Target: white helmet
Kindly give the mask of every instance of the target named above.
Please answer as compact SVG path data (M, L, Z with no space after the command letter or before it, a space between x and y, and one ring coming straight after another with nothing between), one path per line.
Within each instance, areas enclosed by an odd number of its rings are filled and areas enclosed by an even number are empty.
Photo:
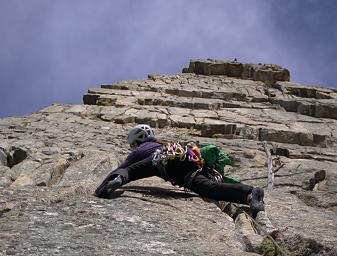
M135 143L140 144L146 141L151 138L155 139L155 135L153 129L148 125L144 124L140 124L130 129L128 135L127 140L128 144L132 145L133 144Z

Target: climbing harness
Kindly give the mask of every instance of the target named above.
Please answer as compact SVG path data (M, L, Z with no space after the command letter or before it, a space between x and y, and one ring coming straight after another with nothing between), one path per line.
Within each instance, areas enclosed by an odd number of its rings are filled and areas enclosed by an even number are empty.
M224 182L224 178L223 177L217 170L213 168L209 168L208 171L214 181L223 183Z
M152 164L157 167L160 176L166 180L168 179L166 172L165 166L170 160L189 161L195 162L198 168L198 169L202 169L204 161L201 157L199 148L195 146L189 145L184 146L179 143L167 143L163 145L162 149L158 149L154 152L152 160Z
M197 175L201 173L208 177L214 181L218 182L233 183L240 183L240 180L230 176L225 176L222 169L230 161L228 157L214 145L209 145L200 149L196 143L190 142L184 146L179 143L164 143L162 149L157 149L154 154L152 160L152 164L157 167L160 177L166 180L170 180L167 176L165 167L170 160L176 160L185 161L186 159L189 161L195 162L198 168L197 171L190 172L186 175L185 180L190 181ZM189 183L185 181L185 185ZM210 159L213 157L215 159ZM173 183L175 181L170 181Z

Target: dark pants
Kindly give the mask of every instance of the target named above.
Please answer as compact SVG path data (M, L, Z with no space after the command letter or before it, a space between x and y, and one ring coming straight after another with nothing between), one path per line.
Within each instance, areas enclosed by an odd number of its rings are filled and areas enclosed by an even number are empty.
M98 196L100 196L100 192L105 185L111 180L115 178L119 175L121 175L123 179L124 184L132 181L144 178L153 176L157 176L157 169L156 167L152 165L152 156L149 157L137 162L130 165L125 168L120 168L109 173L108 175L99 186L94 193Z
M224 201L236 203L247 204L247 195L251 192L253 187L243 184L236 184L222 183L214 181L208 178L201 174L197 174L185 187L189 189L203 197L204 197L220 201ZM157 167L152 165L152 155L150 157L135 163L125 168L118 169L110 173L102 183L96 190L96 193L110 180L114 179L117 175L121 175L123 178L124 184L132 181L148 177L155 176L159 176L159 171L158 173ZM186 162L186 166L180 161L178 168L174 168L174 163L168 164L167 167L169 167L168 173L179 173L181 178L182 174L187 174L192 170L183 170L182 168L185 166L191 168L191 162ZM177 184L181 183L179 180Z
M248 194L252 191L253 187L244 184L238 183L235 184L218 182L210 179L201 174L195 176L192 180L187 186L189 189L203 197L204 197L220 201L225 201L234 203L247 204L247 198Z

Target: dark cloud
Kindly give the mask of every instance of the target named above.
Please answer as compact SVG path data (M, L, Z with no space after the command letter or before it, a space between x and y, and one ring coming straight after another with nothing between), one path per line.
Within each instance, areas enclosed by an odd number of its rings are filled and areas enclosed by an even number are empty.
M337 85L333 72L336 68L336 18L333 12L336 5L333 0L319 1L279 1L197 0L164 0L102 0L98 1L86 0L24 0L0 0L0 117L29 113L55 102L72 103L81 103L82 97L87 88L126 79L144 79L148 73L170 74L179 73L191 58L237 59L243 62L277 63L291 69L293 81L309 84L318 84L332 86Z
M337 82L332 72L337 69L337 51L336 47L337 43L337 27L335 26L337 19L336 12L337 2L332 0L322 1L313 0L297 1L287 1L279 2L273 0L268 2L269 10L267 13L270 21L269 26L271 34L275 39L276 43L275 52L278 48L284 53L280 58L278 63L286 65L292 72L292 80L308 84L323 85L333 87L337 87ZM274 57L273 62L278 61Z

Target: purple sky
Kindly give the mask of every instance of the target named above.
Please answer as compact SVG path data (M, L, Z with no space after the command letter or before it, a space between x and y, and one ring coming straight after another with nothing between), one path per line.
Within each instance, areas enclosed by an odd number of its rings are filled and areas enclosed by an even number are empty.
M242 62L255 63L275 63L290 69L292 81L306 84L337 87L337 0L284 0L280 1L272 0L98 0L0 0L0 117L26 114L40 109L52 103L82 103L82 97L88 87L97 87L104 83L111 83L129 79L144 79L149 74L177 74L194 58L237 59Z

